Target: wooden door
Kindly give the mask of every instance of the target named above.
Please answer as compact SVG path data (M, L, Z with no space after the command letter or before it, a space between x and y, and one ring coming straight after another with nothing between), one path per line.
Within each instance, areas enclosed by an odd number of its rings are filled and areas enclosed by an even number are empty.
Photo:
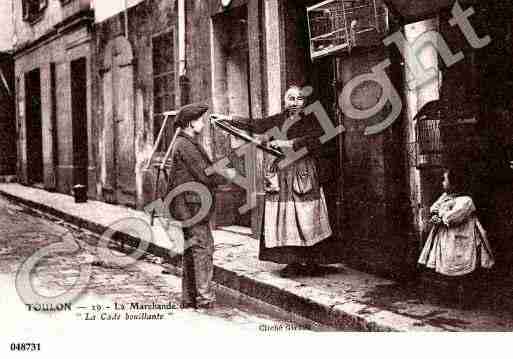
M135 135L133 55L131 45L124 37L120 36L108 43L105 53L102 81L103 103L103 131L100 151L102 167L101 178L103 197L107 202L117 203L132 206L136 205L135 154Z
M73 154L73 185L88 185L88 146L87 125L88 121L87 114L87 63L85 57L71 62L71 89L72 111L72 132Z
M40 70L36 69L26 74L25 78L26 96L25 110L26 116L26 140L27 162L27 178L29 184L39 183L43 183L43 152L42 129L41 85Z

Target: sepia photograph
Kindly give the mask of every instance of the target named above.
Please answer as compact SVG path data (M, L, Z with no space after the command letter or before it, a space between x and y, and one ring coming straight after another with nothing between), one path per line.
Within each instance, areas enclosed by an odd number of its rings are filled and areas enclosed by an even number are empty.
M513 2L491 0L0 0L0 353L1 357L17 357L21 351L47 358L78 354L108 356L120 354L115 343L121 343L127 355L170 354L167 346L183 342L184 356L199 350L233 350L246 357L249 348L269 347L260 340L278 339L284 356L300 356L302 350L290 340L312 347L348 346L339 355L362 356L367 347L381 357L384 346L405 349L402 343L410 342L409 357L429 340L425 355L446 351L431 340L447 340L455 355L488 354L483 337L496 338L513 333ZM466 333L466 346L450 341L455 332Z

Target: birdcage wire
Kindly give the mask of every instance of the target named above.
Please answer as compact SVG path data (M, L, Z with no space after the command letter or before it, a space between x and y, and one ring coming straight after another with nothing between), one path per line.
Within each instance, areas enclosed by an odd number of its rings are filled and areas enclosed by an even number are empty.
M416 130L415 130L417 146L417 167L438 166L442 164L443 158L443 143L441 135L441 123L442 109L440 105L440 101L431 101L422 108L414 119Z
M320 3L307 9L311 51L311 54L313 58L325 55L341 49L349 51L357 44L356 36L361 34L372 31L377 34L384 32L384 28L380 27L380 16L383 17L387 16L386 7L378 7L376 0L333 0Z
M419 154L424 155L436 153L440 153L442 145L440 135L440 118L431 118L423 117L418 120L417 125L417 132L418 140Z

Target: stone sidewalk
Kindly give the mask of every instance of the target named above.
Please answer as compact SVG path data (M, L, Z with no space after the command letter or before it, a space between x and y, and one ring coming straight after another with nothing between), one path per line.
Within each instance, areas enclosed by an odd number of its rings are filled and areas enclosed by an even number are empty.
M240 293L338 330L381 331L513 331L513 313L510 306L493 296L494 300L482 300L471 309L464 310L435 296L419 292L416 286L404 286L392 281L354 270L341 264L322 267L317 273L312 273L307 276L284 278L279 275L279 270L284 266L258 261L258 242L247 235L242 228L233 227L215 231L215 281ZM139 211L95 201L79 204L74 203L73 197L11 183L0 185L0 194L9 199L60 218L73 224L100 234L117 221L129 218L135 218L149 223L149 216ZM173 265L179 266L180 257L176 250L182 234L177 231L171 235L172 242L160 226L154 225L152 243L148 243L148 252L164 257ZM135 247L140 243L135 233L126 233L120 239Z

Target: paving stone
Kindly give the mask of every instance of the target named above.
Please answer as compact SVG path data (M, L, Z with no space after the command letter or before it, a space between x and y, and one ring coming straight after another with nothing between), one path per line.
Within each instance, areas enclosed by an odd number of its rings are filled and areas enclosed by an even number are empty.
M80 303L94 304L99 302L99 297L107 305L117 302L122 303L140 302L145 303L164 303L169 301L179 307L181 296L181 279L175 276L161 274L163 267L156 260L139 262L129 268L98 266L92 266L91 279L87 287L87 295L80 299ZM46 219L31 215L22 208L14 205L0 197L0 277L9 279L0 281L0 290L3 294L14 291L14 277L21 263L38 250L50 244L59 242L60 237L54 233L69 233L77 240L91 234L62 227L62 223L54 223ZM63 290L74 285L79 273L79 265L92 262L95 257L95 248L84 242L80 242L81 249L78 253L53 255L40 261L36 267L33 285L42 295L53 296L60 294ZM265 315L256 314L227 306L221 305L210 313L190 313L185 317L181 314L177 316L185 321L195 320L199 322L220 320L241 328L256 331L261 323L273 323L275 319ZM95 298L89 302L88 297Z

